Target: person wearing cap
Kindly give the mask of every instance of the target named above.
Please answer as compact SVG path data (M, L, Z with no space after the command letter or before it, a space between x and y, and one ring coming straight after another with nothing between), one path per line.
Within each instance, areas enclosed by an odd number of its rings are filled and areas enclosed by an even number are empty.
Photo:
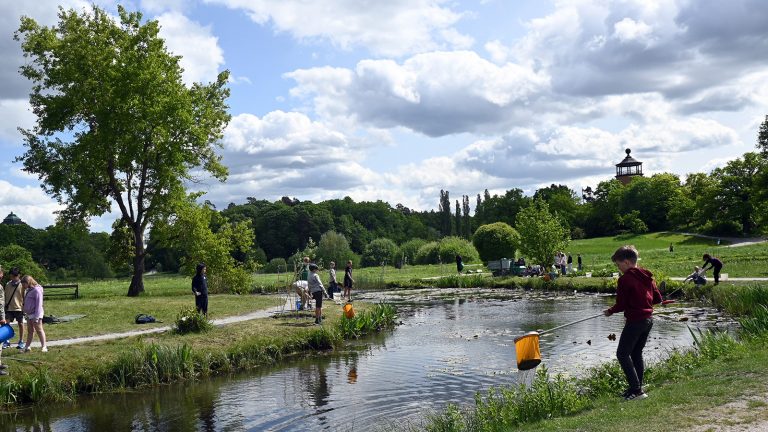
M196 265L196 273L192 280L192 290L195 295L195 303L197 311L207 316L208 304L208 292L206 272L207 268L203 262Z
M308 281L309 291L315 302L315 324L320 325L322 322L322 314L321 312L323 296L325 289L320 279L318 272L318 266L312 262L308 267L310 272Z
M15 267L8 272L12 279L5 285L4 290L5 299L4 304L5 317L9 324L15 321L18 323L18 332L19 340L17 345L17 349L22 350L26 347L24 341L23 308L24 290L20 283L20 272L19 268ZM9 348L11 345L10 341L6 341L3 345L3 348Z

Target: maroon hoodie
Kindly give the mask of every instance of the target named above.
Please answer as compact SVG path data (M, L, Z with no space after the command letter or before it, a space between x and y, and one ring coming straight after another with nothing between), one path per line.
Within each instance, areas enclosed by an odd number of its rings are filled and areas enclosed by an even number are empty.
M653 310L653 304L661 303L662 299L661 295L654 282L652 273L646 269L636 267L631 268L618 279L618 283L616 300L616 304L607 310L612 314L623 311L627 321L640 321L646 319L651 318Z

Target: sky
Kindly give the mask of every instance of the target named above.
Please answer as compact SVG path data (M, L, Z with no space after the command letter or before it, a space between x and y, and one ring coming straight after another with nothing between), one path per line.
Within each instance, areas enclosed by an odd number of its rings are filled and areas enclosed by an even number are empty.
M230 120L219 151L230 173L226 183L210 181L192 185L219 208L244 203L248 197L273 201L285 196L316 202L348 196L357 201L381 200L419 210L437 209L440 189L449 190L452 201L468 194L473 208L475 195L487 189L494 194L518 187L528 194L552 183L565 184L576 191L611 178L627 147L643 165L644 174L707 172L755 148L758 127L767 114L768 90L768 10L760 0L651 1L439 0L132 0L120 3L159 23L169 51L181 56L185 83L211 82L222 69L231 72ZM15 158L25 151L18 128L31 128L36 120L28 105L29 84L17 71L25 60L13 35L23 14L46 26L56 23L58 7L81 9L91 3L79 0L0 0L0 171L0 218L12 211L37 229L53 224L60 205L44 193L37 178L23 172ZM109 231L116 212L91 220L93 231ZM117 1L96 0L97 5L116 15Z

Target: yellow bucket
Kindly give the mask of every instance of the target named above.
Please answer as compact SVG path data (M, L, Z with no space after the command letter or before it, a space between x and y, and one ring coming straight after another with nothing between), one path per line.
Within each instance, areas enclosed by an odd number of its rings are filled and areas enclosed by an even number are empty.
M541 356L539 346L539 333L534 331L519 337L514 340L518 367L519 370L527 370L535 368L539 364L541 363Z
M348 303L343 306L343 310L345 317L349 319L354 318L355 314L354 310L353 309L352 304Z

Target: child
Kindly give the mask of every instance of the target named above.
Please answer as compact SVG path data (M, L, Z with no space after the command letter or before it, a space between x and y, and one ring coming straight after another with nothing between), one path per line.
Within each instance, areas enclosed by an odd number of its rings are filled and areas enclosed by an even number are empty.
M329 264L330 269L329 270L329 299L333 299L334 292L336 291L338 283L337 282L335 266L335 262L331 261Z
M207 284L207 266L203 263L198 263L196 267L196 273L192 280L192 290L195 295L195 303L197 312L207 316L208 304L208 296L209 294Z
M48 352L46 341L46 336L43 327L43 318L44 314L43 303L43 287L29 275L26 275L21 278L21 286L24 288L25 296L23 304L23 310L27 317L27 327L26 346L23 352L30 352L32 340L34 333L37 333L39 339L42 346L41 352Z
M345 270L344 281L343 279L344 291L342 298L347 296L347 301L351 303L351 291L354 281L352 277L352 262L350 259L347 263Z
M308 283L310 293L315 301L315 324L320 325L322 322L322 316L321 312L323 296L325 289L317 273L318 267L316 264L312 263L308 266L310 273Z
M653 279L653 275L648 270L637 267L638 254L634 246L622 246L610 257L622 274L618 281L616 304L603 312L607 316L623 311L626 321L619 342L617 352L617 358L627 378L629 387L622 396L627 400L642 399L648 396L642 390L644 367L642 353L653 324L652 320L653 304L661 303L662 297Z
M9 324L15 321L18 323L18 333L19 339L17 349L21 350L25 349L24 336L23 309L22 310L24 294L23 289L20 285L20 269L14 266L9 273L12 279L4 286L5 299L4 306L6 318ZM3 345L3 349L11 346L10 341L6 341Z
M705 285L706 283L706 279L703 275L703 271L697 266L695 266L694 269L693 273L686 277L683 282L687 282L689 280L693 281L695 285Z

